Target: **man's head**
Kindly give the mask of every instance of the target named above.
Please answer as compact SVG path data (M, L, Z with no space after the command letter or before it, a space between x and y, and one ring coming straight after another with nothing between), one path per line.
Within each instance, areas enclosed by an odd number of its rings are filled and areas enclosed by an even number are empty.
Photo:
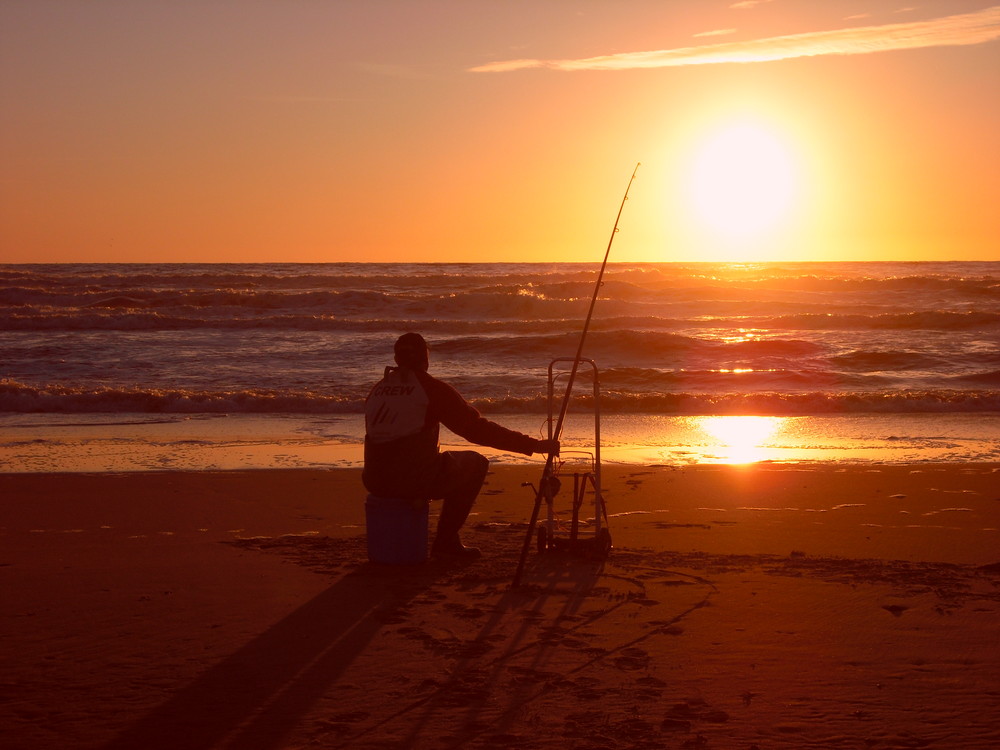
M394 346L394 357L397 365L426 372L429 366L428 347L423 337L417 333L410 332L399 337Z

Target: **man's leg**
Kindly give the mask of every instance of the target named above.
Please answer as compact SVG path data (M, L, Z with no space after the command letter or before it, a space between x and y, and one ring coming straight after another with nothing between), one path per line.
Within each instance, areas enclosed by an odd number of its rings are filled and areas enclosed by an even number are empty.
M466 521L485 479L489 464L485 457L474 451L445 451L440 456L441 463L433 496L442 498L443 502L438 524L436 537L432 549L432 556L447 556L476 557L480 554L477 549L464 547L459 539L459 531Z

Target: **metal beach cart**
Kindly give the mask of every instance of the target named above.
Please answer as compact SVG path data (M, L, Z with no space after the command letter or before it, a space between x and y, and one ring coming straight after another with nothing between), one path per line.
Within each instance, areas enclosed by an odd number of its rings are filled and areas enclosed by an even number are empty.
M561 550L596 559L605 559L611 551L612 545L601 481L600 388L598 367L591 359L556 358L550 363L548 369L548 437L553 438L556 382L570 375L564 366L576 362L582 365L589 365L593 380L593 450L561 450L557 472L565 479L571 474L573 479L569 522L559 516L555 507L555 498L563 482L557 479L541 489L546 506L546 516L537 529L537 545L540 553ZM581 515L588 498L593 504L593 519L582 519Z

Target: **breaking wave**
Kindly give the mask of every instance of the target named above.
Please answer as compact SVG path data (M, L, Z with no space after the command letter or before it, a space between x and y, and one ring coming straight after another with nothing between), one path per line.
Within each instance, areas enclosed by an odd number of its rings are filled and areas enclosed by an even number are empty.
M8 380L0 382L0 411L26 413L283 413L320 414L362 413L363 399L342 394L257 389L235 390L153 389L112 387L89 388L60 385L34 386ZM741 414L788 415L878 413L1000 412L1000 389L976 391L943 390L880 392L812 392L792 393L770 392L740 393L639 393L610 390L599 396L602 412L670 415L710 415ZM471 398L471 403L483 413L548 413L548 399L542 394L521 396L511 395L500 398ZM582 390L574 398L574 405L590 409L594 399Z
M430 264L34 265L0 266L0 412L359 413L367 386L390 361L393 338L408 330L424 332L431 346L433 372L452 383L482 411L545 413L545 366L554 358L574 355L593 291L597 264ZM683 414L810 414L878 412L999 411L1000 374L1000 263L934 263L610 264L582 355L599 364L603 409L624 413Z

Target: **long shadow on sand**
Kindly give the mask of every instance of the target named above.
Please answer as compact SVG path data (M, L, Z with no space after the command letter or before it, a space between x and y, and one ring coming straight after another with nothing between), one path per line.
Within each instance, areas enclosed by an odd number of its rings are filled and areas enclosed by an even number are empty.
M449 669L449 677L434 693L403 708L382 722L387 724L419 708L419 713L405 735L402 746L416 746L423 739L435 715L442 711L452 715L453 724L467 729L465 737L455 737L456 747L480 733L477 727L487 727L492 734L502 733L509 727L516 713L536 690L525 683L501 697L494 692L515 657L521 657L518 668L527 677L543 669L549 652L556 644L537 639L540 623L557 623L568 617L575 617L602 575L602 562L584 562L561 556L559 561L530 568L523 589L506 591L490 611L488 618L474 638L474 642L486 643L494 633L501 631L505 618L519 620L513 631L505 634L505 649L500 655L487 659L473 657L460 659ZM484 717L484 709L489 702L497 702L501 715ZM580 626L574 624L566 632Z
M433 582L433 573L419 569L389 572L364 564L232 654L104 746L104 750L178 750L197 750L225 746L249 750L268 750L280 747L283 738L301 716L343 672L396 611Z

